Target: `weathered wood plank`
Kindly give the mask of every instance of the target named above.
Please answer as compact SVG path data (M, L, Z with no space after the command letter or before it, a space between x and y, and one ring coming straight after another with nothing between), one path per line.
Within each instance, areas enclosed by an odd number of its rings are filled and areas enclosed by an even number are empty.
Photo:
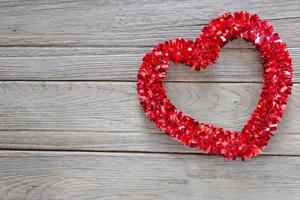
M0 48L0 80L129 80L131 81L136 80L136 75L138 67L144 54L151 50L151 48L133 48L118 47L112 48L23 48L17 47L13 48ZM220 57L215 65L207 69L200 72L195 72L185 66L171 67L168 71L168 81L188 81L205 82L209 81L214 82L262 82L262 65L258 54L255 49L232 49L226 48L222 50ZM300 82L300 69L296 67L300 65L300 48L292 48L289 50L293 59L294 71L293 82Z
M74 200L115 199L188 199L193 200L200 199L244 199L249 200L264 199L268 200L277 199L297 200L300 194L300 157L287 157L261 156L246 162L234 161L228 161L215 156L147 154L138 154L94 153L16 152L1 151L0 156L0 200L15 199L46 200L51 199L70 199Z
M246 11L259 14L264 19L270 19L270 21L286 42L292 47L299 47L299 37L294 33L299 33L300 21L300 6L298 0L282 1L254 0L256 1L239 1L207 0L199 1L193 0L181 1L177 0L173 1L162 1L158 0L150 1L138 1L134 0L126 1L98 1L94 0L84 1L75 0L61 1L56 0L54 1L0 1L0 11L1 15L0 24L0 42L1 46L111 46L143 46L148 45L152 46L167 39L172 39L176 37L181 37L194 39L198 35L203 24L207 24L211 19L219 16L229 11Z
M102 82L0 82L0 148L11 149L42 149L112 151L142 151L165 152L198 152L184 147L161 133L144 114L141 110L136 92L135 83ZM256 105L261 87L260 83L243 83L239 84L227 83L166 83L167 91L172 102L181 110L198 120L217 125L232 130L240 130L247 121ZM300 85L295 84L292 97L289 103L286 115L270 145L264 152L268 154L300 155L300 126L299 122L300 116Z

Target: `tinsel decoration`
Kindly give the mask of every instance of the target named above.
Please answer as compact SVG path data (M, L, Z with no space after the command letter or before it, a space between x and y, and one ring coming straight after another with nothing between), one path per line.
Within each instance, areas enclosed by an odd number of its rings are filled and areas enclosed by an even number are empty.
M138 81L137 85L137 89L142 107L147 116L154 122L159 129L187 146L199 148L208 154L219 154L229 159L235 159L240 156L242 160L249 159L258 155L265 148L283 116L288 101L288 97L291 93L292 83L292 68L291 59L286 44L282 42L278 34L273 32L273 27L268 23L260 19L257 15L244 12L236 12L232 14L227 13L220 17L212 20L208 25L204 27L200 36L193 41L181 39L172 40L159 44L150 52L145 55L139 69L137 77ZM263 87L258 104L251 117L240 133L226 130L222 128L196 121L175 108L168 98L164 88L163 81L167 74L166 70L171 62L184 64L198 71L207 67L215 62L219 55L221 48L230 41L237 38L240 38L253 44L260 54L264 68L263 83Z

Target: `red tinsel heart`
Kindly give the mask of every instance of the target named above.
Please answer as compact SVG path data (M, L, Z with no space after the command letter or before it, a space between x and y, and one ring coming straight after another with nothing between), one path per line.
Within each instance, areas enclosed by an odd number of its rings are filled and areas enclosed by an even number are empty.
M210 24L204 27L200 36L194 41L179 39L171 41L167 41L157 46L150 52L146 54L140 67L138 73L138 78L137 89L143 109L150 119L164 132L174 138L191 147L198 147L208 154L222 154L225 158L235 159L239 156L244 160L258 155L267 144L281 119L286 107L288 97L291 93L292 81L292 68L291 59L287 49L286 44L281 41L277 33L273 33L273 28L265 21L260 20L258 16L242 12L236 12L232 14L227 13L221 17L212 20ZM193 69L198 70L214 63L218 57L221 48L227 43L235 38L240 38L252 43L255 45L261 56L264 68L263 85L263 89L257 107L249 120L240 133L228 131L215 126L199 122L177 110L167 97L163 85L163 81L166 76L166 71L169 66L170 61L185 64Z

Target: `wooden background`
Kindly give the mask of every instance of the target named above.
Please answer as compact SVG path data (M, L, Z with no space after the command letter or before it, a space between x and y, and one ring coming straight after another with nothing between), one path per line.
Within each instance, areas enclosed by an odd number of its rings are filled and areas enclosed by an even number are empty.
M298 67L300 63L300 0L257 0L253 1L189 0L153 0L149 1L133 0L87 0L45 1L0 0L0 187L0 200L36 200L157 199L275 199L296 200L300 197L300 72ZM200 33L200 29L213 18L221 15L227 11L247 11L259 14L261 18L268 20L286 43L293 58L294 74L293 93L284 119L267 149L258 157L246 162L226 160L219 156L207 156L196 150L187 148L161 133L148 119L141 110L135 88L137 68L144 54L152 49L157 43L178 37L194 39ZM242 41L234 41L226 46L215 66L197 73L182 66L170 67L166 85L171 101L180 109L199 120L221 126L231 130L241 130L255 108L262 85L262 66L257 52L252 46Z

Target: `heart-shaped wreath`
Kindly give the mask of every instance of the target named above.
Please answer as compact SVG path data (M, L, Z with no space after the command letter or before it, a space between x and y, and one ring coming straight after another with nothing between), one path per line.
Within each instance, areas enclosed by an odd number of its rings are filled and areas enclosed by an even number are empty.
M221 17L212 20L210 24L204 27L200 36L194 41L179 39L164 42L155 47L153 50L145 55L139 69L137 77L138 78L137 89L140 98L140 102L145 112L152 121L164 132L182 143L191 147L198 147L208 154L221 154L230 159L235 159L239 156L243 160L251 158L258 155L266 146L273 133L277 128L278 124L281 120L287 104L288 97L291 93L292 81L292 68L291 59L286 44L281 41L278 34L273 32L273 28L266 21L262 21L257 15L253 15L245 12L236 12L232 14L227 13ZM177 64L180 63L184 64L195 70L200 70L215 62L218 57L221 48L227 43L237 37L254 44L259 52L264 66L263 87L261 95L256 109L252 114L250 119L242 129L241 133L228 131L215 126L199 122L177 110L167 97L163 84L163 81L166 76L166 71L171 61Z

